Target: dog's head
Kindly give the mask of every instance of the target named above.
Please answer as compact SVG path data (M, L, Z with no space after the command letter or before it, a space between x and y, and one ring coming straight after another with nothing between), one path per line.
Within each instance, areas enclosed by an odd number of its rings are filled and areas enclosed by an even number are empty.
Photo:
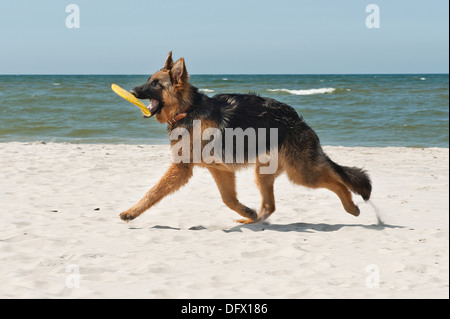
M169 119L176 115L183 107L190 103L190 93L188 81L189 78L183 57L174 62L172 58L172 52L169 52L164 67L159 71L150 76L146 83L136 87L129 92L140 99L149 99L150 102L147 108L156 118L159 122L164 123Z

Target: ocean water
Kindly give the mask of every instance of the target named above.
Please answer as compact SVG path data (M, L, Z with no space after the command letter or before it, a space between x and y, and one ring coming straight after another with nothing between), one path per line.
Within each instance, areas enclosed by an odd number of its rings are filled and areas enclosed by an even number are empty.
M254 93L279 100L292 106L317 133L323 145L360 146L380 147L393 146L418 147L449 147L449 76L436 74L410 74L406 75L191 75L190 82L204 93L210 96L221 93ZM165 125L159 124L154 118L144 119L139 109L113 93L110 86L113 82L128 90L145 82L149 75L0 75L0 142L18 141L23 142L41 141L50 142L89 143L164 144L169 142Z

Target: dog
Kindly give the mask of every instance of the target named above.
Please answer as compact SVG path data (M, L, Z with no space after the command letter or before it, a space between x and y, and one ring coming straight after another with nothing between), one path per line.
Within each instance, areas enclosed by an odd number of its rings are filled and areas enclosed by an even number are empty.
M247 224L264 221L275 211L274 181L280 174L285 173L291 182L312 188L326 188L337 194L346 212L356 216L360 215L360 209L353 202L351 192L360 195L365 201L369 200L372 190L371 180L365 170L355 167L341 166L334 162L324 153L317 135L297 113L293 107L279 101L254 94L221 94L209 97L190 84L184 58L173 61L170 51L163 68L149 77L147 82L129 91L139 99L150 99L148 109L158 122L167 125L169 136L174 132L181 129L189 133L190 143L197 143L193 138L195 127L194 123L201 123L199 127L203 133L208 129L214 129L225 134L228 129L253 129L259 136L262 129L275 129L277 148L271 150L277 155L278 165L273 172L263 174L261 168L266 166L258 156L269 151L267 147L259 147L255 155L244 150L244 161L238 162L235 155L231 161L192 161L194 155L194 148L190 147L187 161L173 162L167 171L154 187L149 190L139 202L126 211L120 214L120 218L126 221L133 220L168 195L175 192L187 183L193 174L193 167L197 165L208 169L215 181L225 205L243 217L236 222ZM261 205L258 212L242 204L237 198L235 179L236 170L249 165L255 165L255 181L261 195ZM171 148L181 142L179 138L171 140ZM197 141L203 149L207 141ZM246 146L251 144L246 140Z

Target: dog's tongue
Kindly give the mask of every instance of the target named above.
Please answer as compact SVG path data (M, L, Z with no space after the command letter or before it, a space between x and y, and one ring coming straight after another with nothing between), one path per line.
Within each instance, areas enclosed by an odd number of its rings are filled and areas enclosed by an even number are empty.
M148 109L152 114L153 116L153 114L156 110L159 104L158 100L152 99L151 98L150 103L147 108L148 108Z

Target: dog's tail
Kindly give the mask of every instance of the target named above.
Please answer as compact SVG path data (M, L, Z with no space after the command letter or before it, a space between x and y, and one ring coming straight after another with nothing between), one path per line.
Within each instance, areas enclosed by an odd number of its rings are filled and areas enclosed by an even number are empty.
M340 178L345 185L353 192L362 196L365 201L369 201L372 191L372 187L370 178L365 170L355 167L340 166L327 157L327 159L334 171Z

